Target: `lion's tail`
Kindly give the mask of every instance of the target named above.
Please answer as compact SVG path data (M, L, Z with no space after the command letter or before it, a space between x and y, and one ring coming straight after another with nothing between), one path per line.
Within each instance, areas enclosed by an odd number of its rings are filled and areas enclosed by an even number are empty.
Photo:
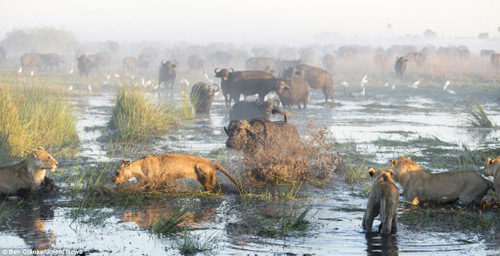
M213 162L215 166L215 168L219 170L224 174L239 188L239 185L238 184L232 175L221 165L219 163Z

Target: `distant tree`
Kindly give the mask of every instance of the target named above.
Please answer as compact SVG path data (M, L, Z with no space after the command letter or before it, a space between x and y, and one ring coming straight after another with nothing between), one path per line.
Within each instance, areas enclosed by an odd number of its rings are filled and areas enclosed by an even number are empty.
M4 47L10 51L19 52L29 52L33 51L40 52L62 52L66 50L68 45L76 42L76 37L71 31L64 29L58 29L53 27L49 27L36 27L21 29L15 29L7 33L4 39L0 42Z
M430 29L426 29L428 30L425 30L423 34L424 38L433 39L437 37L436 31L435 33L433 30Z
M119 43L115 41L108 40L106 43L109 50L110 51L114 54L116 54L118 52L119 48Z
M479 39L488 39L489 38L489 34L485 32L484 33L480 33L478 36Z

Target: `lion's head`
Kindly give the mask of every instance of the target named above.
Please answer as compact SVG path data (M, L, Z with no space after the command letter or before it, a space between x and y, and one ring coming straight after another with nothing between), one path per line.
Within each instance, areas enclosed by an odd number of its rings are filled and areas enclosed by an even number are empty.
M488 160L484 169L483 172L485 176L495 176L496 172L500 170L500 156L495 159L492 159L488 158Z
M27 156L27 160L29 165L38 170L43 169L49 169L53 171L57 168L58 162L55 158L42 147L37 148L39 149L33 151L30 155Z
M124 159L122 162L115 171L115 172L112 179L114 183L118 185L125 182L134 177L136 177L137 171L141 171L141 167L136 160L136 162L129 161L131 160Z
M392 179L393 171L389 169L389 170L386 171L381 169L377 171L373 168L369 168L368 173L369 171L369 174L373 179L374 182L378 181L381 177L382 178L386 181L388 181L394 183L394 180Z

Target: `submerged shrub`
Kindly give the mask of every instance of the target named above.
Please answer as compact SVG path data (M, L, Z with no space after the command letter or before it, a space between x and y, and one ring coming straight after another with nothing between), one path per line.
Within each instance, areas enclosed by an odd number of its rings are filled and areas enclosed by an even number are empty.
M43 146L49 150L65 151L75 148L79 141L76 131L76 119L74 115L74 111L68 102L63 99L61 95L62 91L56 89L45 85L15 86L0 84L0 159L8 159L12 157L23 157L39 146Z
M160 134L172 128L176 121L193 117L182 103L180 107L155 103L152 98L148 98L144 92L133 87L123 88L118 92L112 112L112 117L108 124L109 128L117 131L117 137L123 141L144 141L152 136Z

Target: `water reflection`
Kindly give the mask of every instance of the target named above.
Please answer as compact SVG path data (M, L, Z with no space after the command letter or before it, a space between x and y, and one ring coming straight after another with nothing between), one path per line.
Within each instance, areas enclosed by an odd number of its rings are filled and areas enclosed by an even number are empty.
M30 206L22 209L15 214L10 222L5 226L3 226L1 231L12 232L24 241L28 247L34 250L46 250L52 248L55 243L55 232L52 230L47 230L45 227L45 221L51 221L54 217L54 211L48 206L44 205L39 208L32 207Z
M137 211L129 211L121 214L121 218L123 222L132 222L136 223L139 228L143 229L154 226L161 218L166 216L173 211L177 211L172 208L160 208L150 207L145 209ZM214 222L216 219L216 208L205 208L191 211L185 214L184 219L181 225L193 226L195 223L204 222Z
M393 256L398 255L397 237L393 235L382 235L378 233L372 233L366 233L365 237L367 246L367 255L388 255Z

